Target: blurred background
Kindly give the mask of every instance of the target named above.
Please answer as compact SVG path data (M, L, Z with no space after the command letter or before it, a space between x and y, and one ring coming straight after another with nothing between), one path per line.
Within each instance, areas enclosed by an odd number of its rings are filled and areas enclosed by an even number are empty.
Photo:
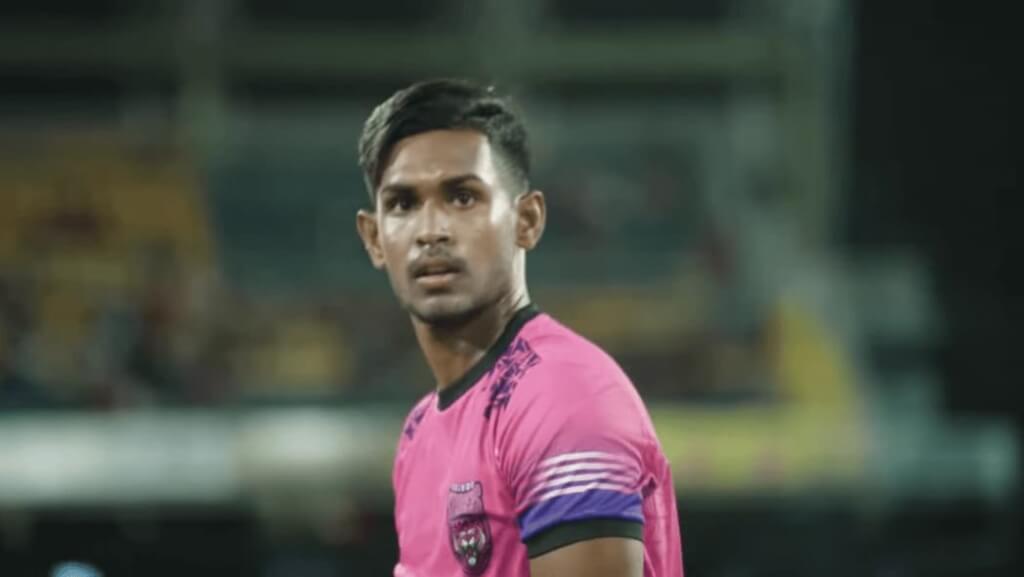
M52 575L66 562L86 562L96 575L388 576L396 557L388 472L402 417L433 383L384 276L371 269L354 232L354 213L368 202L354 152L361 124L377 102L414 80L459 74L497 82L517 98L531 132L536 185L547 193L550 211L547 235L529 260L531 290L540 307L606 348L624 365L648 403L677 480L686 573L692 576L1020 576L1022 407L1012 401L1021 382L1016 352L1021 286L1011 277L1009 193L1020 184L1011 121L1020 108L1009 11L954 3L823 0L519 0L350 0L16 0L0 7L0 575Z

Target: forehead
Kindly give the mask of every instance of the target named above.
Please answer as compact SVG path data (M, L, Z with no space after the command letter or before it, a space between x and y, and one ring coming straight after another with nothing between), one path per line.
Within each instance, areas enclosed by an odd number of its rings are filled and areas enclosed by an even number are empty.
M413 185L442 180L449 177L473 174L488 184L496 184L497 177L492 148L485 134L472 130L438 130L418 134L402 139L392 148L380 182L381 187L394 184Z

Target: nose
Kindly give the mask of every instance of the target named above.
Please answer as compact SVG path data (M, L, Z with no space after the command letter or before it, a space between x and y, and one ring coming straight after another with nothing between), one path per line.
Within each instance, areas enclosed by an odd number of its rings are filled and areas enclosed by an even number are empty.
M445 209L432 202L427 202L421 210L419 228L416 240L420 246L451 243L452 239L450 227L450 217Z

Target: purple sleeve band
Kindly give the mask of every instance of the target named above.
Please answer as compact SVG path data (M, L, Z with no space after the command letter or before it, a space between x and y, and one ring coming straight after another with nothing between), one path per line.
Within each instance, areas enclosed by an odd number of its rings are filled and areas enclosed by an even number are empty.
M642 505L641 497L634 493L621 493L616 491L595 489L583 493L559 496L537 503L519 516L521 539L525 541L540 532L560 523L595 518L616 519L643 522Z

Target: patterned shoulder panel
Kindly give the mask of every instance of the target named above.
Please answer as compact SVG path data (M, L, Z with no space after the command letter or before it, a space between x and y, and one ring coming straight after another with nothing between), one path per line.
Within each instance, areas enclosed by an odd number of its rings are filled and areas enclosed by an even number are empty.
M493 411L506 407L520 381L530 369L541 362L541 356L533 350L528 341L521 337L515 339L509 346L505 353L498 359L488 374L490 378L489 399L483 416L489 420Z
M432 392L423 399L415 406L406 419L403 429L403 432L406 439L411 440L414 438L416 432L436 394Z

